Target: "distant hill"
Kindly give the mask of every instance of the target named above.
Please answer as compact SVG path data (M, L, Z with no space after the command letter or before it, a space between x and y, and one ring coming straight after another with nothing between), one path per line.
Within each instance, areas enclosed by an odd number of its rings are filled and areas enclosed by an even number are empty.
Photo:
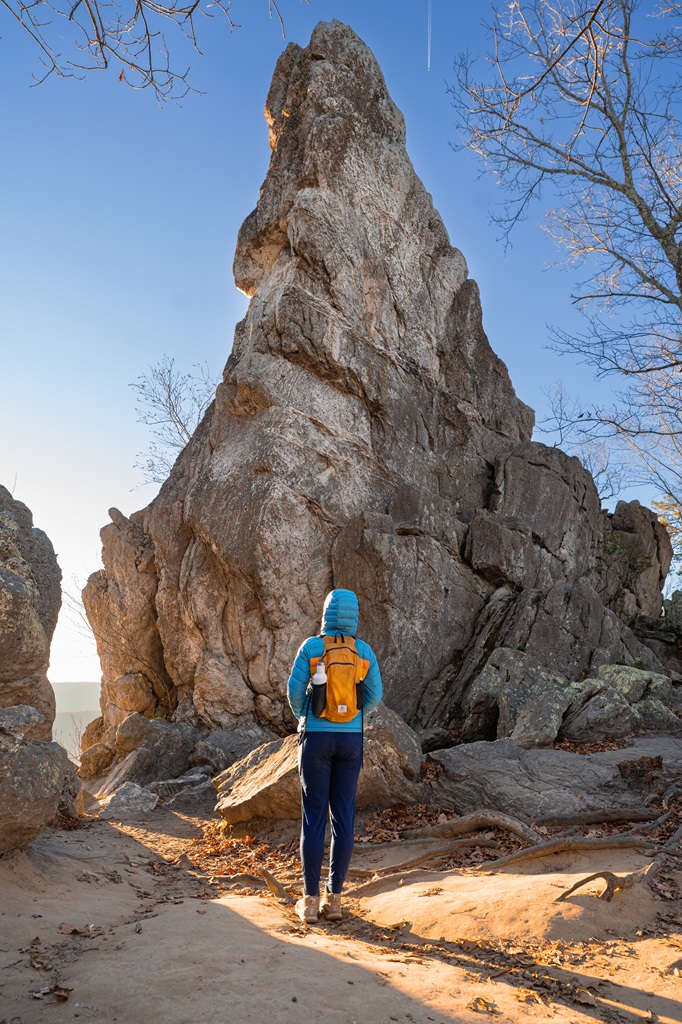
M77 757L80 751L80 737L86 725L100 714L99 702L100 684L96 682L64 682L53 684L56 697L57 711L53 728L54 739L65 747L72 757Z

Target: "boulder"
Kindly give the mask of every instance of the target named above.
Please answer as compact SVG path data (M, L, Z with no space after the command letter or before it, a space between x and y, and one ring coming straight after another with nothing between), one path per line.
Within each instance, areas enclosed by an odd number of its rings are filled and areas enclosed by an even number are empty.
M651 650L643 645L613 611L605 606L588 578L582 577L573 583L557 582L548 590L525 590L517 594L507 587L498 588L491 596L477 623L474 637L455 665L423 693L420 702L420 714L425 722L460 725L464 741L487 740L510 735L522 706L546 690L554 709L550 717L560 714L561 698L556 695L587 675L596 675L600 666L615 663L643 668L656 674L664 672L662 666ZM570 690L567 708L575 694Z
M99 817L105 820L144 820L148 814L156 808L159 799L157 795L142 787L131 782L127 782L122 785L109 797L99 813Z
M300 818L300 786L297 760L298 736L292 735L260 746L212 780L218 795L216 810L228 823L247 821L254 817L275 818Z
M2 709L0 713L0 855L16 849L23 849L50 824L59 812L75 816L74 800L78 786L74 770L65 751L59 744L46 741L32 741L28 737L42 718L35 710L26 706Z
M658 739L632 740L626 749L583 755L560 750L522 750L511 739L463 744L448 750L436 751L428 756L428 760L442 766L443 772L429 785L429 802L434 806L446 808L464 814L485 808L504 812L525 819L554 814L566 815L583 811L612 809L640 804L643 798L640 786L635 793L618 768L619 763L645 756L661 756L665 769L674 777L682 768L682 740L669 738Z
M104 718L100 716L87 724L81 736L81 752L85 751L89 747L101 742L104 735Z
M254 817L275 818L299 818L301 814L300 785L298 770L298 735L294 735L263 745L212 780L218 792L217 812L228 822L247 821ZM357 808L375 806L388 807L400 802L412 802L423 797L424 788L419 779L421 764L421 745L418 737L393 711L381 705L366 723L364 739L363 764L358 784Z
M183 789L169 800L167 805L169 809L175 812L192 816L204 817L213 816L216 802L216 792L212 781L208 780Z
M51 739L55 710L55 697L47 678L50 645L61 603L61 574L52 545L44 532L34 527L30 510L22 503L14 499L7 489L0 485L0 707L27 706L35 708L42 716L42 721L33 726L33 738L38 739Z
M682 718L669 706L679 699L669 678L660 674L621 665L606 665L599 668L596 678L583 681L563 720L559 734L562 738L583 742L592 742L607 738L621 738L647 731L682 737Z
M81 755L78 773L81 779L90 779L104 774L111 765L114 759L116 751L104 743L98 743L86 749Z
M97 785L90 783L99 799L104 799L110 796L126 783L134 783L140 785L144 785L152 781L159 776L155 757L149 749L143 747L128 753L121 761L117 762L103 778L96 780Z

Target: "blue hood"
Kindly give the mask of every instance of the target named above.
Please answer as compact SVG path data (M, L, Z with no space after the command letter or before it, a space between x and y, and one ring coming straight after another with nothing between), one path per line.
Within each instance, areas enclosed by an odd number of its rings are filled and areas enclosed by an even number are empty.
M335 589L328 594L325 600L322 620L321 633L325 635L340 633L345 636L356 637L357 633L359 610L358 599L354 592L343 589Z

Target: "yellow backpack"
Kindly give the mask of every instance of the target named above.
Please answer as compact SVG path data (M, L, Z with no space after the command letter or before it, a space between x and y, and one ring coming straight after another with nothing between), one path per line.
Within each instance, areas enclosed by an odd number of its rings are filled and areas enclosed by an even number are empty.
M319 661L323 660L326 672L326 700L323 708L313 708L313 713L318 717L322 717L334 722L347 722L354 718L361 709L364 696L364 681L370 666L370 662L360 657L355 648L355 641L352 637L336 636L323 636L324 652L321 658L310 658L311 681Z

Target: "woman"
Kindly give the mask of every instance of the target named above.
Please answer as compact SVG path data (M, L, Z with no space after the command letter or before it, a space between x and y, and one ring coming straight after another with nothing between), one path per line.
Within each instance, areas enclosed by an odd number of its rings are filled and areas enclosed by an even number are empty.
M382 697L382 682L376 658L368 644L357 638L359 607L356 595L350 590L334 589L325 599L320 636L309 637L299 649L288 683L288 699L294 715L299 719L300 746L299 751L302 803L301 858L305 895L295 904L299 917L307 923L316 923L320 911L330 920L341 920L341 893L353 851L356 789L362 761L363 719L376 708ZM359 710L355 713L355 704L338 704L339 715L328 707L317 715L313 713L311 679L320 660L331 666L336 649L356 665ZM331 820L330 870L320 905L320 881L327 817ZM330 677L334 669L327 667Z

